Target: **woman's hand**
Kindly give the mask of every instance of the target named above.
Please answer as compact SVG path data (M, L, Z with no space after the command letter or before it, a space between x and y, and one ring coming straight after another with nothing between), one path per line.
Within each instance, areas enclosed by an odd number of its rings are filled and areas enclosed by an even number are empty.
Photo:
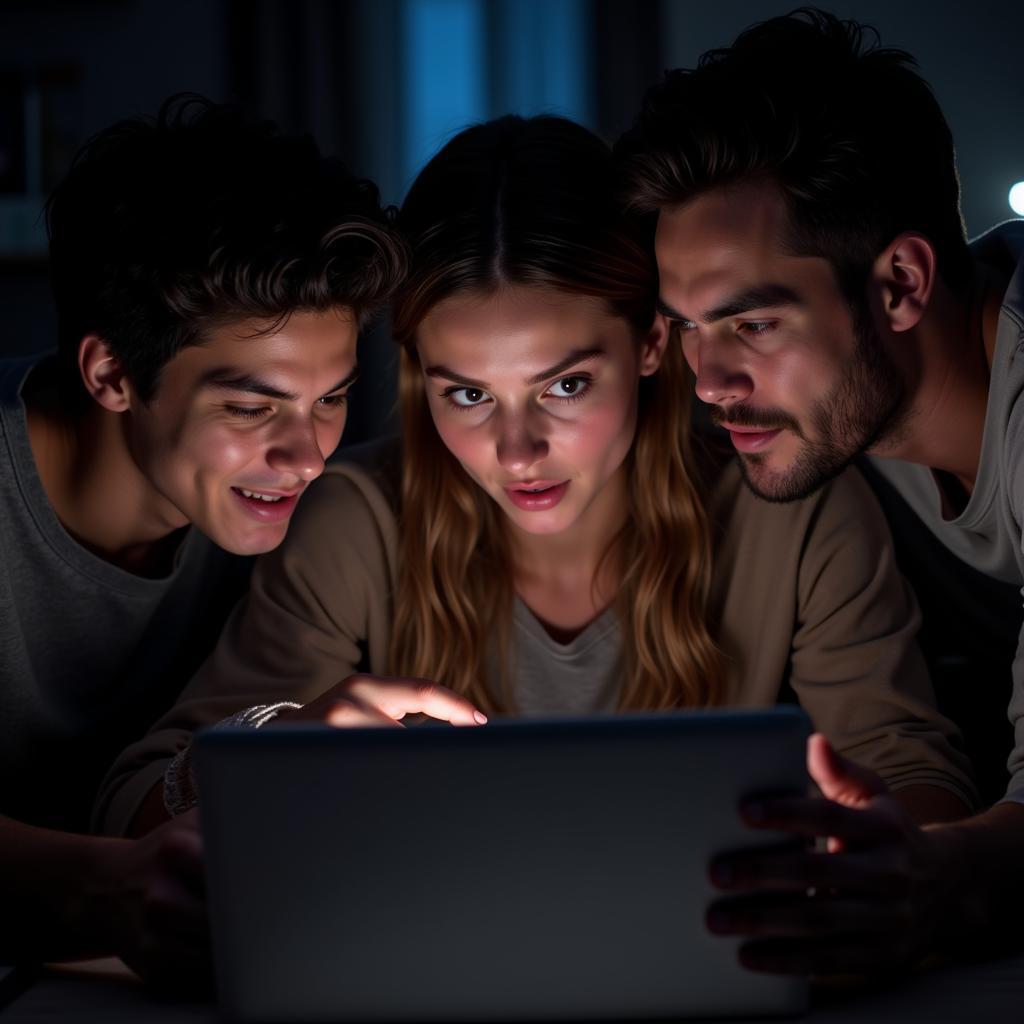
M456 725L484 725L488 719L472 703L445 687L427 680L365 675L360 674L349 677L303 707L280 713L274 722L317 721L340 727L379 725L400 726L400 720L409 714L421 714Z

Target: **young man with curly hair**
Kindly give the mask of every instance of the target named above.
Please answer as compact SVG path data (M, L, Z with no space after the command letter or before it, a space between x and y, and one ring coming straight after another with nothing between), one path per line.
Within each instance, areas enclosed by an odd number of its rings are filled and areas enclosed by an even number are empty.
M87 836L94 794L108 765L174 698L216 640L222 622L246 580L247 558L280 543L295 505L342 437L348 391L355 380L358 329L388 298L404 272L405 253L373 186L320 154L312 138L281 136L272 125L192 96L167 102L156 119L124 121L100 133L85 147L47 205L51 268L60 330L55 356L0 361L0 902L0 960L17 961L118 954L146 976L204 964L197 830L187 818L137 841Z

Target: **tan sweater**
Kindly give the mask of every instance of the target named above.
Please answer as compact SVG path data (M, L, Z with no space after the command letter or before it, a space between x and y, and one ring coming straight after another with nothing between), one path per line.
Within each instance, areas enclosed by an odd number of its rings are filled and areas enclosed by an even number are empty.
M718 537L710 613L721 624L716 639L730 660L728 702L749 707L776 704L786 682L815 725L845 754L879 773L892 788L927 783L950 790L971 807L976 800L965 757L958 752L956 729L936 711L925 666L914 641L919 615L909 588L897 571L885 520L860 475L850 470L808 500L783 505L761 502L743 485L734 462L722 471L709 502ZM283 545L258 560L249 594L235 610L216 649L173 707L142 740L122 752L98 794L95 823L101 831L121 835L173 756L189 743L193 731L252 705L290 699L304 704L356 671L390 674L388 655L397 546L393 474L346 462L332 465L301 500Z

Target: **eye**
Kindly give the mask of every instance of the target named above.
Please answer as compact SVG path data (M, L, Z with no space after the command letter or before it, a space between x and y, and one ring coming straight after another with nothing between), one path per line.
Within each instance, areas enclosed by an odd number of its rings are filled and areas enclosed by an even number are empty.
M253 420L260 418L265 415L270 411L268 407L251 407L231 405L226 405L225 408L227 412L236 417L244 419Z
M756 336L763 336L771 333L777 326L777 322L773 321L751 321L747 322L742 322L739 326L739 331Z
M445 390L442 394L453 406L462 409L472 408L484 404L489 396L484 390L473 387L462 387L456 386Z
M583 397L590 389L591 379L582 375L575 375L561 378L552 384L546 393L556 398L568 400L576 400Z
M347 399L347 393L336 394L324 396L317 400L317 405L329 411L332 411L346 405Z
M696 328L696 324L692 321L682 318L670 318L669 323L672 328L682 332L686 332L694 330Z

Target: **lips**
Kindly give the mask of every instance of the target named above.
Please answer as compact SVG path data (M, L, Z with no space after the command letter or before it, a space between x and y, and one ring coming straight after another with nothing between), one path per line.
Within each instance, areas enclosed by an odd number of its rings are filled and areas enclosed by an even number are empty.
M563 498L569 485L568 481L531 480L519 482L503 487L509 499L515 506L526 511L542 511L556 506Z
M729 434L733 444L737 451L748 453L760 451L769 445L782 432L782 428L769 429L733 426L722 424Z
M300 491L285 492L271 489L259 490L237 487L232 487L231 492L242 508L259 521L268 523L279 522L288 518L296 505Z

